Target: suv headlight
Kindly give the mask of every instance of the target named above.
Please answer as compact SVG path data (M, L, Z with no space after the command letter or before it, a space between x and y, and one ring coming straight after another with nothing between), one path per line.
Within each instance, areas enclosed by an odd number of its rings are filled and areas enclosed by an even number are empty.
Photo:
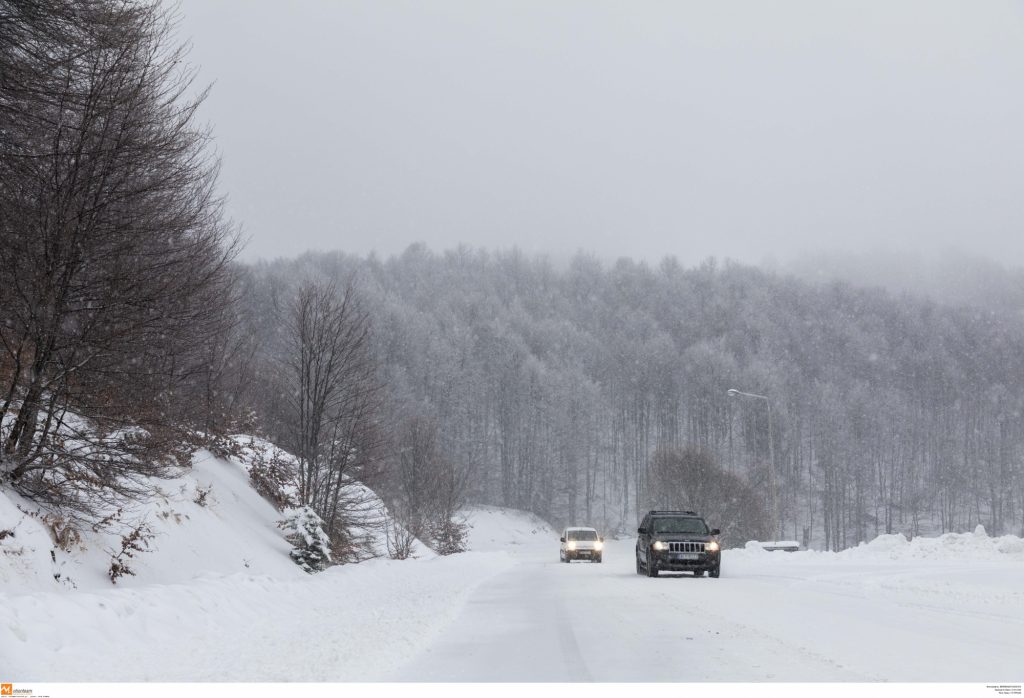
M594 549L600 552L603 548L603 542L600 541L596 541L594 545Z
M716 541L711 541L706 544L706 551L711 552L715 552L719 550L721 545Z
M568 541L567 546L568 550L572 551L576 550L576 542L572 541Z
M655 541L653 545L653 549L657 551L663 551L668 549L668 544L662 541Z

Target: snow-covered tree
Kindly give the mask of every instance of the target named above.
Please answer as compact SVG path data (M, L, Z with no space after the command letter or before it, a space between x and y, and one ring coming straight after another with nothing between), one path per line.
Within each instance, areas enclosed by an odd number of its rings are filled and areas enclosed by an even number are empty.
M300 506L284 510L284 519L278 525L284 530L287 540L294 546L289 554L294 561L308 573L313 573L325 569L331 562L330 540L323 528L323 521L310 506Z

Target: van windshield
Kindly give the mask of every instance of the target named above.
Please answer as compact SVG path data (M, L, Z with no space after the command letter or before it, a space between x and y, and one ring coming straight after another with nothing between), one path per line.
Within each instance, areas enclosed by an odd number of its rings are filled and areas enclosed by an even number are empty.
M567 532L567 540L586 541L596 541L598 537L595 530L571 530Z

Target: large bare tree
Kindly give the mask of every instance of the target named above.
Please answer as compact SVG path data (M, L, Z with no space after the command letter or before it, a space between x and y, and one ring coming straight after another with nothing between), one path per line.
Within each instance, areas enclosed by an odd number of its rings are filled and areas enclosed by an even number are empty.
M349 528L366 520L364 491L353 478L366 479L375 467L382 434L379 424L381 388L376 379L374 362L370 351L369 316L359 305L351 285L340 292L335 285L306 281L297 288L288 308L286 341L282 358L285 376L283 421L286 443L299 462L299 497L302 504L311 506L324 521L325 529L344 558Z
M157 2L116 2L109 0L0 0L0 279L0 476L29 496L88 512L93 497L132 494L139 486L134 474L161 473L171 463L176 429L189 422L183 399L203 381L205 343L224 330L236 237L224 220L216 188L218 162L210 147L210 133L195 117L206 92L193 90L194 72L187 67L184 48L172 41L173 19Z

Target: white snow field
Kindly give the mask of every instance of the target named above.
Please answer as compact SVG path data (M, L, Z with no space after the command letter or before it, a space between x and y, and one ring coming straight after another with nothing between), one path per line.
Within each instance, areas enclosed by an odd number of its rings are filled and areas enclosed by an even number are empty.
M12 500L0 496L0 530L19 523L15 537L0 541L0 664L6 681L435 681L1024 682L1024 540L1010 536L991 538L980 532L909 541L889 535L843 553L769 552L754 548L725 551L721 579L665 574L654 580L634 574L633 540L607 541L603 564L558 562L558 534L534 516L485 507L469 511L471 552L440 558L423 551L416 561L375 560L307 576L291 563L273 525L277 512L253 494L237 465L209 458L178 484L186 494L168 505L184 523L167 524L139 574L114 587L88 562L91 551L62 566L65 573L77 563L77 588L51 578L49 551ZM209 506L200 507L191 500L192 478L213 489Z

